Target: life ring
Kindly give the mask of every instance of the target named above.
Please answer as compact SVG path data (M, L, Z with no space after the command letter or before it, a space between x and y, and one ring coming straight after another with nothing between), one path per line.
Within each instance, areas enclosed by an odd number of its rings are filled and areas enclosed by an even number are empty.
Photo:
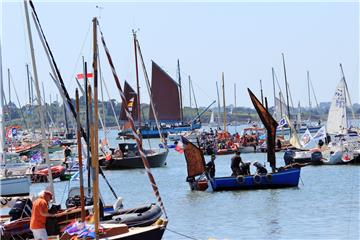
M241 184L245 182L245 179L243 175L239 175L236 177L236 181L240 184Z
M273 178L272 174L267 174L266 177L268 181L268 182L272 182L272 176Z
M261 181L261 176L257 174L256 175L255 174L253 178L254 182L254 183L259 184Z

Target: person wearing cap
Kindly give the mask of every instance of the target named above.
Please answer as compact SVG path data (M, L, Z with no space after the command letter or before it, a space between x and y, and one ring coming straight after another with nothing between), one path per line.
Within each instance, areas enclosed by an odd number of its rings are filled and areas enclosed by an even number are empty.
M232 175L230 176L236 176L241 175L240 163L241 164L242 164L242 160L240 156L240 151L236 151L235 156L234 155L231 159L231 165Z
M30 222L30 228L33 234L35 240L47 240L48 238L47 232L46 229L46 218L54 215L48 213L48 204L50 200L51 200L53 195L50 191L45 190L39 193L39 197L33 202L32 211Z

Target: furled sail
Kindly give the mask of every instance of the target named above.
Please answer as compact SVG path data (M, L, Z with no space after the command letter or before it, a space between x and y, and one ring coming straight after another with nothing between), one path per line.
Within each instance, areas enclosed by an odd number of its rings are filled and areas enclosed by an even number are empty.
M152 62L152 71L151 94L151 99L154 104L156 113L160 122L181 122L179 87L177 83L162 69L154 62ZM150 108L149 115L150 122L155 120L153 113Z
M267 158L269 163L272 168L275 168L276 166L275 150L276 130L278 124L268 111L261 103L252 92L248 87L248 92L250 96L252 102L262 122L267 130Z
M280 100L279 98L275 97L275 107L273 115L273 118L278 121L279 121L284 117L287 110L286 105L284 103L283 99Z
M187 164L187 167L188 177L194 177L203 174L205 171L205 162L203 152L197 147L185 138L181 136L184 147L184 153Z
M129 112L131 113L133 120L136 120L137 118L138 113L137 112L137 94L133 89L128 83L129 82L125 81L124 86L124 92L127 103L126 102ZM126 112L123 106L124 105L121 105L120 118L120 120L125 121L129 120L128 119L126 115Z
M215 123L214 118L214 113L212 110L211 114L209 124L214 124Z
M330 108L326 127L327 127L327 132L330 133L334 134L343 133L347 130L348 126L347 124L346 105L347 104L346 97L346 84L344 78L342 78L340 82L338 84L335 91Z

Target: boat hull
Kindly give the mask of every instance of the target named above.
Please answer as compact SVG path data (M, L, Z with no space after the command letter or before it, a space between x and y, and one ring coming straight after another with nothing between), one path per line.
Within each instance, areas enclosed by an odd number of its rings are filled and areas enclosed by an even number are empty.
M238 177L219 177L210 179L210 182L214 191L229 190L243 190L260 189L281 188L290 187L294 187L298 186L300 175L301 168L293 168L279 172L266 175L255 175L245 176L241 179Z
M114 169L125 169L140 168L144 168L144 166L142 160L140 156L136 156L132 157L118 158L114 157L110 160L104 160L100 162L100 165L109 170ZM168 150L165 150L151 154L147 154L147 159L150 165L150 167L162 167L166 165L166 159L168 154Z
M29 195L30 189L30 180L29 178L24 176L25 177L18 177L4 178L0 180L1 191L0 195L4 197L5 196L22 196Z

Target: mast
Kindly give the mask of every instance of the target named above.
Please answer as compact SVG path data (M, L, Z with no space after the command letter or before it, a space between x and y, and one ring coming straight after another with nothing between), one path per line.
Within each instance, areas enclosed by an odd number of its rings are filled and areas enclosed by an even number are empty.
M94 83L94 105L93 118L94 116L93 123L93 133L92 140L93 144L91 149L92 153L92 165L94 169L93 184L93 188L94 208L95 212L94 216L95 220L95 233L97 240L99 235L99 209L99 177L98 179L99 173L98 148L98 120L99 122L98 115L98 76L97 55L98 51L97 46L97 19L96 16L93 20L93 61ZM91 96L91 90L90 93Z
M29 67L27 63L26 66L27 77L28 87L28 92L29 96L28 97L29 104L31 107L31 91L30 82L30 78Z
M190 109L192 106L192 99L191 95L192 97L191 92L191 82L190 75L188 76L189 82L189 93L190 105Z
M3 81L2 62L2 50L1 41L0 42L0 160L1 164L5 163L5 153L4 149L5 141L5 135L4 118L4 114L3 109L4 105L3 92Z
M274 107L276 107L276 97L275 82L275 74L273 66L272 68L272 74L273 88L274 103Z
M178 80L179 86L180 100L179 98L180 102L180 112L181 122L183 125L183 106L182 95L182 91L181 76L180 67L179 58L177 61L177 66Z
M220 113L221 109L220 104L220 97L219 92L218 83L216 80L217 99L218 99L217 103L218 101L218 120L217 118L218 125L218 129L220 129Z
M261 103L264 104L263 90L262 87L262 81L260 78L260 87L261 99Z
M197 113L197 117L199 120L200 121L199 109L197 103L194 90L193 85L189 74L190 85L191 91L192 89L192 94L193 96L196 109Z
M35 56L32 37L28 10L27 6L27 2L28 1L24 0L24 4L26 19L28 33L30 49L31 53L32 62L34 78L35 78L35 88L37 95L37 100L39 107L40 121L41 125L42 143L43 148L44 146L45 152L45 156L46 162L48 169L48 177L50 184L50 191L52 192L54 201L55 201L55 196L53 183L52 174L50 163L48 147L48 140L46 136L45 129L44 114L44 110L42 105L41 98L39 83L36 64Z
M290 120L291 120L290 113L289 99L288 90L288 85L287 81L286 68L285 64L284 53L282 53L283 64L284 72L285 84L286 90L287 106L287 111L289 119ZM291 129L290 130L291 132Z
M26 120L25 117L21 104L19 100L19 99L16 88L15 89L15 85L13 81L11 81L15 94L15 96L17 100L19 107L20 112L23 120L24 122L24 124L27 130L29 131L29 128ZM11 80L13 79L11 78L10 78Z
M234 106L233 115L236 108L236 83L234 83ZM237 132L237 124L235 124L235 132Z
M310 90L310 80L309 71L307 71L307 81L308 93L309 109L309 121L311 117L311 111L312 107L311 103Z
M10 84L10 70L8 67L7 71L8 69L7 73L8 71L8 92L9 100L7 106L8 111L9 113L8 112L9 121L11 121L11 104L10 106L11 101L11 97Z
M138 128L141 129L141 111L140 94L140 88L139 77L138 70L137 47L137 40L136 31L133 30L133 34L134 48L135 66L136 74L137 92L137 105L138 123Z
M81 218L81 222L85 222L85 203L84 199L85 199L84 193L83 180L83 173L82 154L81 134L80 128L81 130L80 119L80 115L79 100L79 96L78 89L76 89L76 94L75 92L76 98L76 103L77 121L77 137L78 157L79 164L80 184L80 194Z
M87 71L87 62L83 62L84 77L85 79L84 83L85 85L85 92L86 98L85 96L85 101L86 109L85 107L86 121L86 133L87 133L86 137L86 141L88 145L87 150L87 167L88 173L87 177L88 187L88 194L90 197L91 189L91 180L90 182L91 174L90 167L91 167L90 148L89 146L90 142L90 123L89 108L89 104L91 107L89 100L88 84Z
M222 72L222 83L223 97L223 101L224 119L223 121L224 125L224 132L226 132L226 111L225 96L225 92L224 77L224 72Z
M354 110L352 106L352 102L351 101L349 92L347 84L344 73L343 68L341 62L340 65L341 71L345 84L346 91L347 92L343 94L345 94L345 99L347 103L346 93L347 94L348 96L348 102L352 111L352 115L353 119L355 119L355 115Z

